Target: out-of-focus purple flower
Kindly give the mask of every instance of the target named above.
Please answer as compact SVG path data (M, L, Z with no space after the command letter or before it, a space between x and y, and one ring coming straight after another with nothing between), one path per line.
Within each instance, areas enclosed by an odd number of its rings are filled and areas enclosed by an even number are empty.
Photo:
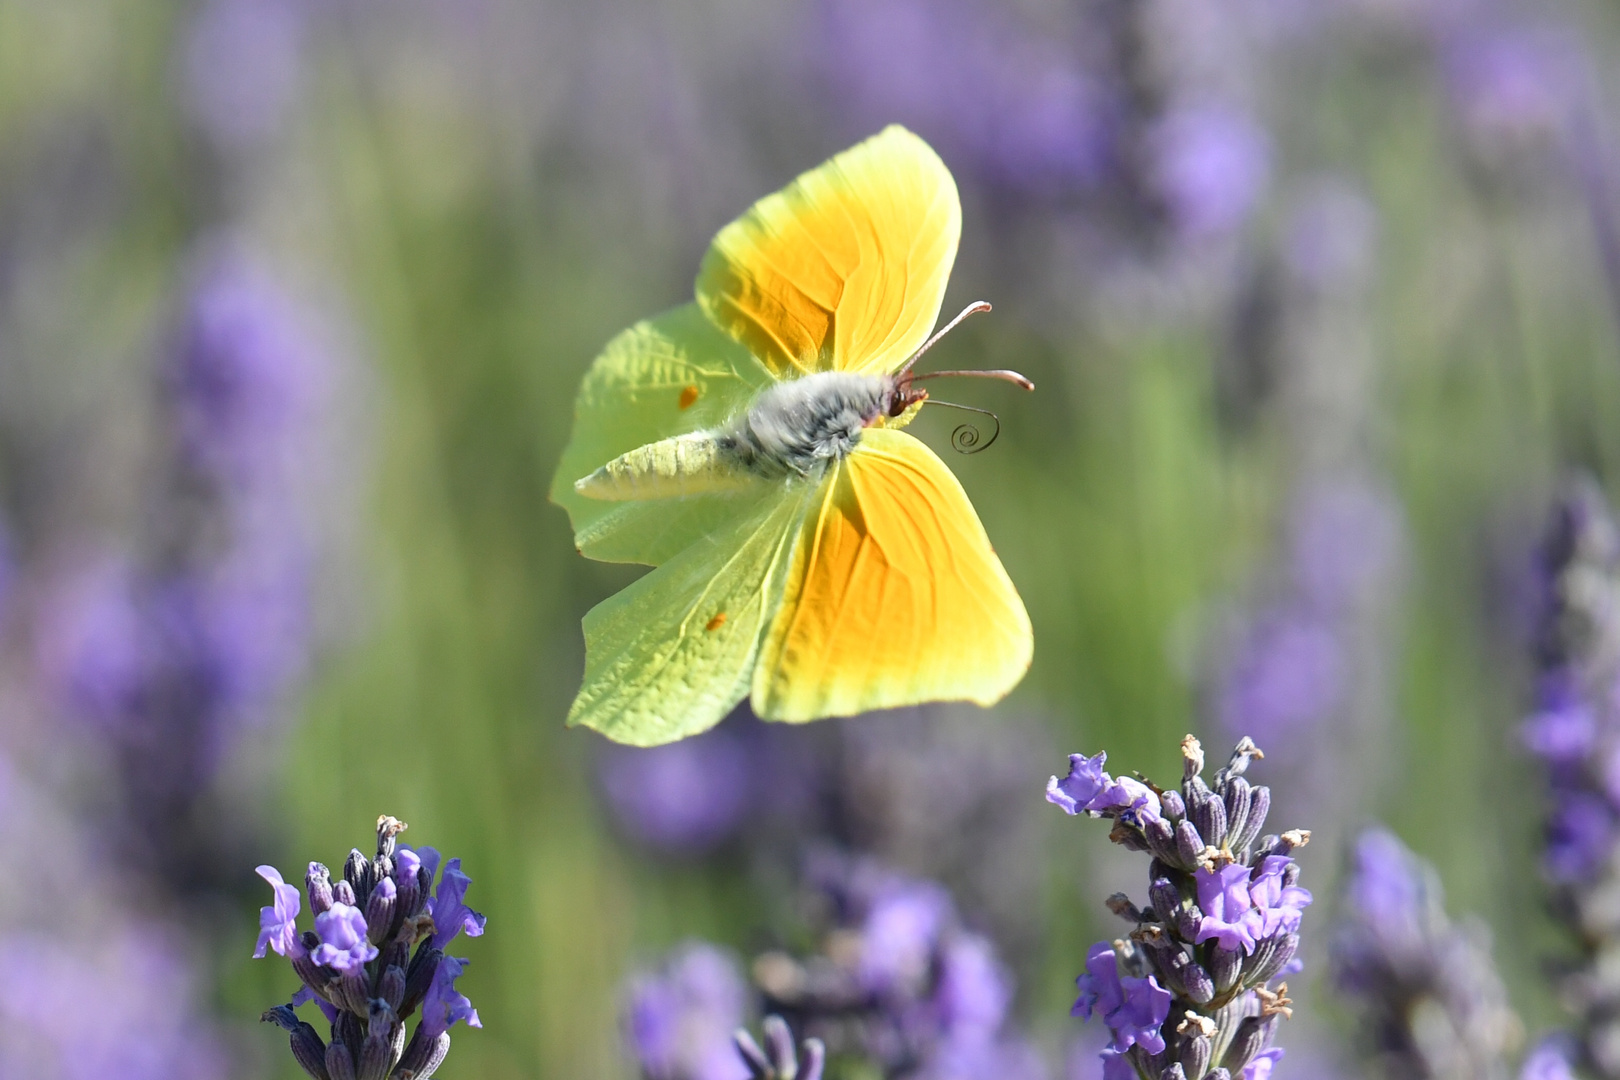
M819 34L809 45L834 98L860 126L872 128L898 121L915 129L953 159L954 167L971 170L1004 189L1041 196L1087 188L1101 180L1115 156L1117 96L1080 61L1077 52L1017 21L1009 9L977 0L824 0L819 6Z
M1113 1034L1113 1049L1121 1054L1136 1044L1152 1054L1160 1052L1165 1048L1160 1028L1168 1016L1172 995L1160 987L1154 977L1120 976L1114 948L1106 941L1092 946L1087 958L1086 972L1077 979L1080 994L1072 1010L1073 1014L1089 1020L1093 1015L1100 1016Z
M1318 618L1291 612L1276 612L1253 628L1238 659L1230 668L1218 706L1223 726L1229 730L1253 730L1265 733L1269 740L1313 725L1328 718L1341 700L1344 682L1342 645L1334 628Z
M223 1050L196 1007L191 976L177 942L156 927L128 925L91 942L77 943L33 933L0 934L0 966L14 976L0 982L0 1022L7 1034L0 1042L0 1076L47 1080L96 1080L107 1076L137 1080L209 1080L230 1073ZM86 1022L85 1002L94 1002L93 1022Z
M1560 1034L1548 1037L1539 1042L1526 1056L1519 1071L1518 1080L1576 1080L1577 1075L1573 1065L1579 1052L1578 1048L1568 1036Z
M1404 541L1400 507L1388 492L1366 482L1352 479L1315 483L1300 493L1291 510L1289 526L1289 566L1302 603L1326 617L1343 613L1398 563Z
M1247 112L1232 106L1207 102L1175 108L1159 121L1151 133L1154 184L1180 236L1192 241L1227 234L1243 224L1265 190L1270 177L1270 141L1263 128Z
M367 941L366 934L367 926L364 914L359 908L336 901L329 910L315 916L315 930L322 943L311 952L311 957L316 964L327 965L340 972L355 970L378 956L378 949Z
M872 900L862 928L859 974L862 985L871 993L882 994L914 987L928 976L932 957L939 938L953 914L950 898L941 887L931 882L897 879Z
M1102 1080L1140 1080L1140 1075L1132 1063L1129 1057L1111 1049L1104 1049L1100 1055L1102 1062Z
M1559 27L1537 26L1509 28L1468 28L1445 43L1442 55L1445 80L1466 131L1476 142L1497 150L1563 136L1578 94L1585 61L1577 43Z
M462 975L469 961L459 958L446 956L440 960L422 1005L422 1022L429 1036L437 1036L458 1022L465 1022L469 1027L482 1028L481 1022L469 999L455 989L454 981Z
M605 747L597 770L602 790L617 822L635 839L654 848L676 854L694 854L709 851L734 835L747 819L755 801L755 765L745 736L731 722L703 735L655 748Z
M1200 943L1213 939L1228 950L1252 953L1255 946L1254 921L1250 916L1252 905L1249 887L1250 868L1239 864L1230 864L1217 870L1199 869L1194 874L1199 905L1204 914L1199 925L1195 941Z
M975 1047L994 1045L1001 1031L1013 993L1010 977L997 959L994 945L985 937L974 934L963 934L954 937L942 950L940 980L934 997L948 1043Z
M1378 212L1360 187L1339 177L1324 177L1311 184L1290 213L1283 256L1293 278L1321 291L1368 279L1377 254ZM1346 546L1343 559L1326 559L1327 566L1376 567L1386 554L1376 545ZM1305 549L1309 562L1315 562L1317 550L1327 548L1341 536L1357 536L1365 530L1364 523L1356 522L1344 532L1326 527L1327 534L1318 541L1300 536L1296 547Z
M465 906L464 897L471 880L460 868L459 857L446 862L439 884L427 909L434 919L435 932L433 946L443 950L458 933L464 932L470 937L482 936L486 922L485 916Z
M1592 793L1574 792L1565 797L1554 810L1547 824L1544 864L1549 877L1558 882L1572 882L1588 879L1605 864L1613 847L1616 824L1615 813L1605 798Z
M1347 917L1332 945L1334 982L1360 1006L1366 1050L1392 1072L1402 1075L1458 1075L1496 1077L1504 1075L1504 1053L1518 1037L1519 1028L1491 958L1488 934L1480 923L1454 925L1445 914L1435 873L1386 830L1371 830L1357 840L1346 890Z
M277 133L299 86L307 18L302 0L210 0L200 8L190 28L184 58L188 104L199 123L217 143L230 150L246 149Z
M649 1080L747 1080L749 1074L733 1045L732 1035L746 1020L747 990L734 958L710 945L693 942L678 949L659 971L632 980L626 1012L626 1032L631 1050Z
M1543 694L1543 707L1525 721L1521 728L1521 739L1526 749L1551 763L1566 765L1578 762L1595 748L1598 732L1597 717L1589 704L1569 691Z
M302 948L296 926L296 919L301 909L300 891L296 886L285 884L279 873L273 866L261 865L255 872L273 888L273 904L260 909L260 932L253 957L264 958L267 948L273 948L278 955L286 956Z

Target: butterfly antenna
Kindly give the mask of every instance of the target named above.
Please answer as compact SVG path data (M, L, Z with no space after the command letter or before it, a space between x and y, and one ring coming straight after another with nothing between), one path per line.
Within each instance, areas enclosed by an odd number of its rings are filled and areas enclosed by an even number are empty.
M951 436L951 444L953 449L964 455L974 454L988 448L999 436L1001 425L998 416L989 410L963 405L930 397L926 399L928 403L980 414L989 417L994 426L987 440L980 441L983 437L980 429L971 423L963 423L954 429Z
M991 304L985 301L975 301L966 307L948 323L924 342L906 361L895 374L898 376L906 374L918 360L936 343L969 316L975 314L992 310Z

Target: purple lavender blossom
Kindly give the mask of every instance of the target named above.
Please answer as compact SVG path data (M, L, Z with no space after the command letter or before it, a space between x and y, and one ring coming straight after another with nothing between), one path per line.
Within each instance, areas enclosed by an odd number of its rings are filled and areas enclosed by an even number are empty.
M465 1022L469 1027L482 1028L477 1011L466 996L456 991L454 984L470 961L458 958L446 956L440 962L422 1004L422 1024L428 1035L435 1038L458 1022Z
M1308 890L1287 883L1288 868L1292 865L1292 860L1282 856L1269 856L1259 861L1249 886L1253 909L1251 915L1256 917L1254 932L1257 937L1264 938L1281 933L1298 933L1303 916L1303 909L1312 903L1313 897Z
M433 917L436 930L433 940L433 947L443 949L462 931L470 937L482 936L486 921L485 916L465 906L463 899L471 880L460 868L460 859L451 859L446 864L438 886L426 909Z
M1579 1054L1579 1049L1568 1036L1560 1034L1548 1037L1539 1042L1525 1057L1518 1074L1518 1080L1576 1080L1577 1075L1573 1065Z
M1246 954L1253 953L1256 943L1253 933L1252 904L1249 888L1250 868L1240 864L1231 864L1216 870L1200 868L1194 872L1199 907L1204 912L1194 940L1199 943L1214 939L1225 949L1235 951L1240 949Z
M1144 783L1128 777L1114 778L1102 769L1107 754L1099 753L1096 757L1087 759L1084 755L1070 755L1070 775L1062 780L1053 775L1048 781L1046 799L1071 815L1086 813L1095 815L1107 812L1129 813L1141 821L1159 816L1158 798Z
M658 971L637 976L630 984L625 1020L626 1034L631 1050L648 1080L747 1080L749 1072L735 1050L732 1037L746 1019L747 989L733 957L711 946L693 942L679 948Z
M261 865L255 872L273 887L273 904L260 910L260 932L253 957L264 958L267 948L273 948L278 955L287 956L301 947L295 922L302 906L298 887L284 883L279 873L273 866Z
M366 940L366 916L356 907L339 902L315 917L316 933L321 943L311 952L313 963L328 966L341 973L357 969L374 960L380 952Z
M1473 147L1494 163L1537 144L1554 148L1563 139L1580 93L1585 64L1579 46L1568 32L1551 26L1489 27L1469 25L1442 44L1442 67L1453 103Z
M1075 1015L1088 1020L1095 1014L1101 1018L1113 1034L1112 1050L1122 1055L1134 1045L1141 1045L1148 1053L1158 1053L1164 1050L1164 1041L1159 1029L1168 1016L1172 995L1160 987L1154 976L1144 977L1120 976L1118 958L1113 946L1104 941L1092 946L1087 958L1086 972L1076 980L1080 994L1071 1011Z

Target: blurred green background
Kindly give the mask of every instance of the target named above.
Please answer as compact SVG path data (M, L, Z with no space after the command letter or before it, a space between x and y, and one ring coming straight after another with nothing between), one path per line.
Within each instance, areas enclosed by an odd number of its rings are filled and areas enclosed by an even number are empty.
M22 579L48 580L66 553L152 528L138 496L166 439L152 404L200 237L241 236L301 296L338 314L349 370L333 460L304 467L353 477L317 504L341 551L315 595L322 644L279 708L286 720L236 745L221 798L251 825L244 850L285 870L362 845L379 811L410 822L410 839L462 857L490 926L461 985L482 1013L441 1076L627 1077L616 1021L620 980L633 964L690 935L750 947L770 911L762 884L736 856L684 861L646 856L616 831L594 783L599 737L561 724L584 662L579 618L637 573L577 557L564 514L544 499L582 374L604 342L634 321L685 301L708 238L752 201L893 119L936 144L964 191L964 242L945 308L983 297L997 306L940 345L938 366L1014 366L1036 381L1034 396L965 385L954 396L999 411L1003 435L986 454L949 458L1031 611L1035 667L999 714L1032 718L1045 745L1024 785L1032 807L1068 751L1107 749L1114 767L1173 777L1181 734L1201 731L1214 758L1227 738L1212 700L1223 613L1265 603L1285 561L1291 500L1318 480L1351 477L1394 506L1399 550L1358 623L1343 705L1309 744L1340 785L1333 796L1280 785L1274 816L1319 830L1305 863L1324 906L1346 832L1376 817L1438 866L1455 910L1474 909L1496 927L1497 955L1530 1031L1558 1020L1536 972L1549 945L1533 865L1539 806L1513 731L1529 697L1522 578L1552 491L1569 468L1620 476L1620 351L1602 234L1617 205L1606 181L1617 19L1613 5L1505 5L1220 3L1201 16L1177 3L818 4L342 0L200 39L211 3L0 0L0 477ZM1211 224L1178 223L1174 191L1119 165L1037 168L997 139L1020 108L1026 53L1117 80L1121 19L1160 28L1159 81L1090 137L1120 140L1178 100L1240 105L1264 140L1236 209ZM1045 817L1038 948L1021 963L1020 1015L1054 1047L1068 1037L1072 979L1105 918L1107 845ZM1452 50L1485 25L1584 48L1543 103L1512 96L1482 117ZM293 985L280 962L248 960L259 891L248 860L213 911L222 944L207 951L221 1014L245 1026ZM56 718L44 695L19 690L4 722L18 763L48 759ZM32 687L43 586L11 617L9 681ZM278 1033L243 1026L231 1044L273 1076L295 1076ZM1302 254L1315 212L1345 256ZM943 452L951 424L925 417L916 430ZM970 126L950 93L974 98L991 116ZM84 776L48 773L75 806ZM1081 139L1062 122L1042 140Z

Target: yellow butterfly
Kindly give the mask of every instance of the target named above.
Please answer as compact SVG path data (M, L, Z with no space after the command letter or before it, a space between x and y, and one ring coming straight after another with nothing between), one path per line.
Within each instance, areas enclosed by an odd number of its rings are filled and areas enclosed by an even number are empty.
M578 394L574 431L552 485L551 498L569 511L580 552L592 558L658 567L586 615L587 671L567 721L637 746L666 743L709 729L746 696L764 719L798 722L937 700L998 701L1021 679L1032 657L1029 616L956 478L927 446L899 430L928 399L918 381L941 374L978 374L1032 386L1012 371L914 373L915 359L979 303L930 338L958 246L962 211L953 178L929 145L902 127L892 126L770 194L718 234L699 269L695 301L622 332L593 364Z

